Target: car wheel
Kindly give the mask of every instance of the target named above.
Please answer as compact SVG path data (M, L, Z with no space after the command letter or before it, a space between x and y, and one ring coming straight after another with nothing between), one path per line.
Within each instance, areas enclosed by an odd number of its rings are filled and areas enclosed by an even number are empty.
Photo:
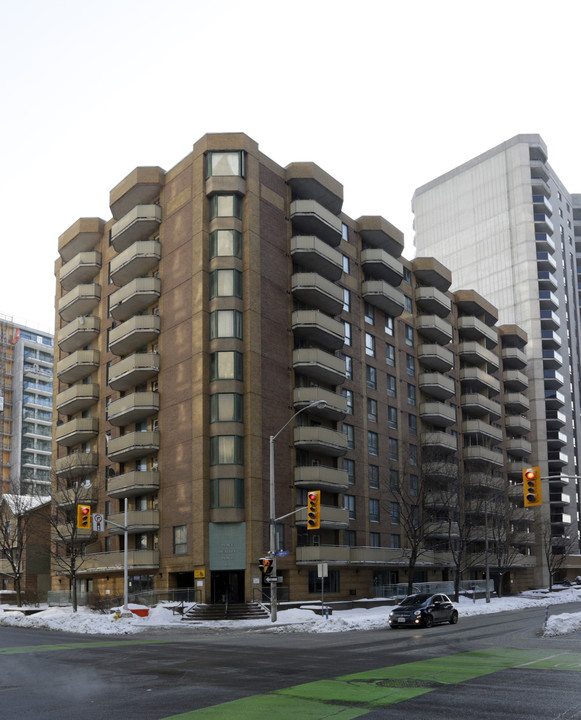
M424 617L424 626L427 628L431 628L433 625L433 618L431 614L426 614Z
M449 622L451 624L456 624L458 621L458 613L455 609L450 617Z

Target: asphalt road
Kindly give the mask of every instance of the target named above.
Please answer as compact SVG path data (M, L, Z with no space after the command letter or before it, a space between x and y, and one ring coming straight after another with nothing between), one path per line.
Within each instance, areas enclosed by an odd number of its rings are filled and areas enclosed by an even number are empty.
M540 638L545 609L533 609L463 619L455 626L439 626L428 630L406 629L309 634L268 631L224 631L188 630L182 633L156 631L141 635L102 637L0 627L0 714L7 720L160 720L178 715L181 720L277 718L347 720L351 718L423 720L448 720L452 718L480 720L581 720L581 633L558 638ZM579 604L551 609L555 613L580 611Z

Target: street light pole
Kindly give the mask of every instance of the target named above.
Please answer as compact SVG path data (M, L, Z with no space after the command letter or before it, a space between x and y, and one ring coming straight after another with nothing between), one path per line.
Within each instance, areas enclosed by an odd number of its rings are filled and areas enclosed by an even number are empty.
M316 407L321 408L327 405L326 400L319 400L310 403L294 414L280 429L277 433L269 437L269 489L270 495L269 518L269 554L272 560L272 570L270 578L270 613L272 622L276 622L277 618L277 581L276 530L275 489L274 454L274 441L298 415L305 411Z

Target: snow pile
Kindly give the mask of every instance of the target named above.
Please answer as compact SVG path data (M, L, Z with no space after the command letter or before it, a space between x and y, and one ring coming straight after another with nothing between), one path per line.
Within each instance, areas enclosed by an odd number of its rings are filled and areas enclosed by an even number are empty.
M173 614L171 607L161 605L151 609L147 617L141 617L133 613L127 617L117 612L107 614L97 613L83 607L75 614L71 608L49 608L28 616L15 607L0 612L0 624L18 627L42 628L91 635L123 635L139 633L155 629L179 629L179 633L206 630L230 629L247 630L257 629L275 632L309 632L320 633L382 629L387 628L387 618L391 608L387 606L366 609L359 607L349 610L334 610L328 618L322 617L306 607L297 609L284 609L284 604L279 607L276 623L271 623L270 618L247 620L201 621L182 622L181 614ZM504 598L492 598L489 604L481 597L476 602L463 596L456 605L460 618L535 607L539 608L539 626L544 625L546 607L561 604L581 601L581 587L572 587L550 593L545 590L530 591L521 595ZM544 636L554 636L567 634L581 630L581 612L570 614L553 615L548 619ZM145 606L129 604L129 609L140 610Z

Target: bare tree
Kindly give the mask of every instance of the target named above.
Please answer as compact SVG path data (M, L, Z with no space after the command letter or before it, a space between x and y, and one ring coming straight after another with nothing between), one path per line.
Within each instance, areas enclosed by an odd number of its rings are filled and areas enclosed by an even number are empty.
M516 507L507 502L504 507L504 514L492 512L487 525L490 539L490 553L494 560L494 571L498 581L496 590L499 597L501 597L504 578L521 559L523 555L518 545L518 539L519 531L516 524L522 520L522 513L531 512L521 507ZM503 498L498 497L498 503L501 507Z
M542 547L545 562L549 575L549 591L553 590L554 576L561 569L567 557L577 551L578 545L577 540L566 535L559 536L555 536L552 531L552 526L550 522L545 520L541 522L540 528Z

